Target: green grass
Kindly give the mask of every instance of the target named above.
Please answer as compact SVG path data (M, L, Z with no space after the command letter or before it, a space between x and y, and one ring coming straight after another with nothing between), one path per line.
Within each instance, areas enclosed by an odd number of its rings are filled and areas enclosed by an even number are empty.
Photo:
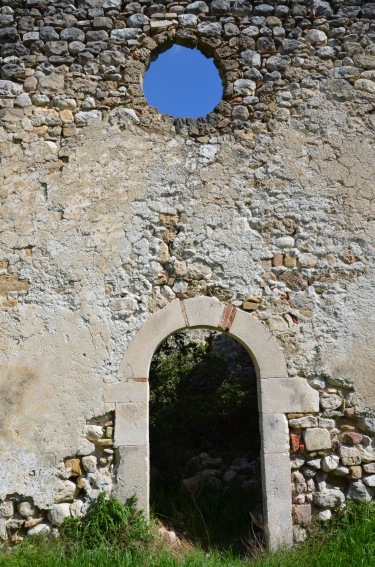
M260 552L257 557L241 558L236 557L230 552L206 551L183 544L175 549L170 549L157 537L154 523L147 525L140 514L135 511L133 506L126 507L112 499L107 500L103 497L86 518L81 521L68 522L60 537L27 538L23 543L9 549L5 544L0 551L0 567L363 567L375 566L375 507L373 503L355 504L350 503L347 510L341 512L328 527L320 528L315 525L307 542L290 550L282 550L275 554Z

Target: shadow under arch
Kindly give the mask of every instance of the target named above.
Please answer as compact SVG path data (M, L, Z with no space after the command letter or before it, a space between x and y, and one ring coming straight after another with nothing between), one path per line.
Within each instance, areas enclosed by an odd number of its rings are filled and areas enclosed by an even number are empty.
M125 502L135 494L140 508L148 514L149 506L149 435L148 412L149 390L148 379L152 357L163 341L171 335L181 330L192 328L206 328L228 333L245 348L253 360L257 376L258 406L260 423L263 514L267 544L272 549L292 545L292 509L288 427L286 413L318 412L319 407L319 393L312 389L304 378L288 377L286 363L282 351L274 337L258 319L230 304L226 306L213 297L198 297L185 300L176 299L150 317L141 327L127 349L118 371L118 382L106 385L104 396L105 402L114 403L116 409L115 440L118 456L116 476L116 498Z

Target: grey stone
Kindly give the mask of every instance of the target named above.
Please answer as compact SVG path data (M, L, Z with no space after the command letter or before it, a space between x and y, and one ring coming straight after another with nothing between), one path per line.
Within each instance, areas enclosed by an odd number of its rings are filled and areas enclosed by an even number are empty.
M59 35L52 26L46 26L41 28L39 33L40 35L40 39L45 42L51 41L55 41L59 40Z
M24 34L22 40L23 38L23 43L27 46L28 46L35 41L38 41L40 38L40 33L35 31L31 31Z
M248 66L259 68L261 64L261 58L260 54L253 50L247 50L242 52L240 58L240 62L245 65L250 65Z
M339 457L335 455L326 455L326 456L322 458L321 465L322 470L326 472L330 472L336 470L339 464Z
M285 55L274 55L270 57L269 57L267 61L267 69L271 72L275 70L282 71L288 68L291 64L291 59L289 56Z
M340 408L343 402L342 398L339 396L335 394L329 394L323 393L320 399L320 403L321 407L325 410L334 410Z
M252 5L250 1L248 0L238 0L234 2L234 3L231 10L232 14L239 17L245 17L251 14L252 12Z
M197 24L197 16L194 14L183 14L178 16L178 20L180 25L184 27L188 27L195 28Z
M269 16L273 14L275 9L274 6L266 4L259 4L255 6L254 7L253 12L255 16Z
M19 38L17 31L14 27L8 27L4 28L0 28L0 45L3 44L8 43L12 43L16 42Z
M142 28L143 26L148 24L149 20L149 19L146 15L139 13L141 14L137 14L131 15L128 19L127 24L129 28Z
M128 40L136 38L141 32L142 31L137 28L125 28L121 29L113 29L111 32L111 38L121 40Z
M230 12L230 2L226 0L213 0L211 3L211 14L214 15L222 15L226 14Z
M220 37L222 32L222 27L220 23L216 22L203 22L199 24L198 25L198 32L203 35L205 36L209 36Z
M253 95L255 92L256 87L256 83L253 81L245 79L239 79L234 82L234 91L242 95Z
M207 4L203 1L202 0L198 0L195 2L191 3L187 5L185 9L186 13L197 14L197 15L201 13L206 14L210 13L209 12L209 8Z
M82 42L82 44L85 40L85 33L81 30L77 28L71 27L73 28L67 28L63 29L60 33L60 39L69 42Z
M301 428L316 427L318 426L318 418L314 416L305 416L303 417L289 420L289 423L290 427L297 429Z
M337 489L328 489L322 492L316 492L313 496L313 500L316 505L322 508L330 508L328 509L336 508L342 505L345 501L345 495L341 490Z
M361 480L356 480L351 483L347 494L347 498L356 502L362 501L364 500L369 502L372 498L373 494L373 490L365 485Z

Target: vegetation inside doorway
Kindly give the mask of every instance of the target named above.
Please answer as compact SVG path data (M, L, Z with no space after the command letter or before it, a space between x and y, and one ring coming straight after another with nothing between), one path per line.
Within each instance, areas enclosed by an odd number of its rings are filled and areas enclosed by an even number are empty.
M262 495L260 473L260 441L255 368L249 355L241 345L225 334L206 330L179 332L167 339L155 354L151 367L150 380L151 507L153 512L166 524L184 537L205 547L231 548L236 552L248 551L254 542L257 547L262 539Z

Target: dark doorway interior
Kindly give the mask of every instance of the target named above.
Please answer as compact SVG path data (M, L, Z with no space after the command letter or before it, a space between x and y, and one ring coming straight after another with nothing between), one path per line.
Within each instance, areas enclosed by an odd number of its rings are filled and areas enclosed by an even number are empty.
M150 375L150 435L151 457L151 508L160 519L181 535L206 547L232 548L239 553L245 552L262 541L260 451L259 416L257 406L257 390L255 370L251 358L241 345L225 334L206 330L193 330L178 333L168 338L154 355Z

